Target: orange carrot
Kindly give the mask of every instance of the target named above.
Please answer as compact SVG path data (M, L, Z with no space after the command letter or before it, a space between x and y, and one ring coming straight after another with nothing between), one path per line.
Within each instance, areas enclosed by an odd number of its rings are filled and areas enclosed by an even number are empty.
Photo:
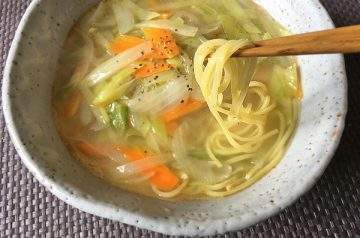
M164 191L170 191L174 189L178 185L180 181L179 179L167 166L163 165L157 165L159 166L154 166L154 167L145 171L143 171L145 174L149 172L154 172L154 174L149 180L151 184ZM146 154L143 152L139 150L131 148L120 146L116 148L122 153L125 158L126 159L130 161L136 161L148 158Z
M78 91L74 91L68 98L66 101L59 106L58 111L59 115L65 118L69 118L74 116L78 111L82 100L82 94Z
M204 104L200 101L192 99L189 99L188 101L181 104L173 107L166 111L162 116L163 121L167 124L169 124L168 123L181 118L191 113L200 109L203 105Z
M145 28L141 30L143 30L144 34L146 40L150 40L152 42L153 46L152 53L147 56L147 58L154 59L165 59L172 58L180 54L180 49L177 45L175 40L171 32L171 31L165 29L151 28Z
M125 35L119 37L112 42L109 47L111 51L113 54L117 54L122 52L126 50L136 46L144 42L145 40L141 38L133 36L125 36Z
M154 62L144 63L146 64L135 72L135 78L140 79L138 78L143 78L171 69L171 65L163 61L158 61L160 62Z

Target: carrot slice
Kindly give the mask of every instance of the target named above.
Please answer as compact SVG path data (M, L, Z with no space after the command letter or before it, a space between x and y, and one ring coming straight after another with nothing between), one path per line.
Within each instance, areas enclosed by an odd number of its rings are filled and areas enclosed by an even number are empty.
M190 99L186 102L175 106L166 111L162 116L163 121L167 124L169 124L168 123L181 118L191 113L200 109L203 105L204 104L200 101L192 99Z
M58 109L59 116L66 118L68 118L72 117L78 112L82 99L83 98L81 93L78 91L74 91L65 102L60 105Z
M133 36L125 36L125 35L119 37L112 42L109 47L111 51L113 54L117 54L122 52L126 50L134 47L144 42L145 42L145 40L141 38Z
M146 40L150 40L152 42L153 46L152 52L151 54L147 56L147 58L154 59L165 59L172 58L180 54L180 49L177 45L175 40L171 32L171 31L165 29L151 28L145 28L141 30L143 30L144 34Z
M155 166L152 168L148 170L144 171L144 173L153 172L154 172L154 174L149 180L151 184L164 191L170 191L174 189L178 185L180 181L179 179L167 166L163 165L158 165L160 166ZM125 158L126 159L130 161L136 161L140 160L148 158L147 157L147 155L143 152L139 150L131 148L120 146L116 148L122 153Z
M161 72L166 71L171 69L171 65L163 61L158 61L160 62L154 62L144 63L146 64L135 72L135 78L139 79L140 78L144 78Z

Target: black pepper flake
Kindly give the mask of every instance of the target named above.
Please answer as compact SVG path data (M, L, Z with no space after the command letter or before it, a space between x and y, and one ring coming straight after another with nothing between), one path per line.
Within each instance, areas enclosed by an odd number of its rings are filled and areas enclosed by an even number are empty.
M155 76L154 78L155 80L159 78L159 76Z
M139 66L143 66L143 64L139 64Z
M180 78L182 76L178 75L177 74L177 78Z
M141 51L141 54L144 55L145 54L144 51Z
M179 31L177 30L179 29L175 29L175 32Z
M183 101L182 99L180 103L184 103L184 99Z
M147 154L149 152L146 150L144 150L144 153Z

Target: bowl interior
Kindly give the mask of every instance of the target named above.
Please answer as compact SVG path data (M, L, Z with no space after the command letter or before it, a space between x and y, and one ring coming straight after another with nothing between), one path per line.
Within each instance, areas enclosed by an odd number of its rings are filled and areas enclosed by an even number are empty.
M82 210L101 216L149 229L169 234L198 235L214 234L245 227L271 215L287 206L308 189L322 173L332 156L341 136L346 112L346 80L342 55L299 56L304 93L299 128L282 162L265 177L247 190L226 198L207 201L167 202L126 192L108 185L90 174L71 158L56 132L53 122L50 103L52 83L55 75L59 53L68 31L78 17L97 1L85 1L61 0L48 1L34 0L21 23L8 59L3 86L3 107L8 128L16 148L25 164L41 183L64 201ZM298 33L334 27L322 6L315 0L302 1L298 0L258 0L274 17L293 32Z

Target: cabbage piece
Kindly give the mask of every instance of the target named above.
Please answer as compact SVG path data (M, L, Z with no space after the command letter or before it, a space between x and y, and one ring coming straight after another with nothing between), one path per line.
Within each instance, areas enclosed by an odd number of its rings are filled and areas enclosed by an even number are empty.
M162 147L167 147L169 140L165 125L163 121L158 118L154 118L156 117L150 119L151 125L152 126L151 130L154 135L155 135L158 142Z
M150 20L152 19L160 16L160 14L158 13L146 10L140 7L136 4L134 3L130 0L124 0L123 2L125 6L129 8L139 20L143 21Z
M219 15L218 18L220 21L226 36L229 39L249 39L251 38L249 34L239 25L234 17L227 15Z
M182 74L186 74L190 76L193 75L193 63L192 61L186 52L183 51L180 55L171 59L168 59L167 62L168 63L174 68L181 72Z
M167 19L155 20L145 21L140 23L136 25L136 27L141 28L156 28L167 29L172 31L175 33L180 35L192 37L196 35L198 28L184 24L184 22L181 18L177 18L175 19Z
M189 90L187 86L187 79L183 76L179 75L179 76L165 84L157 87L147 92L145 91L141 91L136 95L129 100L125 103L134 111L142 113L157 114L161 112L167 108L180 102L187 99L189 95Z
M277 65L275 65L273 69L273 71L269 80L269 86L270 92L275 99L282 104L286 99L291 98L296 98L298 93L299 88L299 84L297 74L297 70L296 65L293 65L286 68L281 67Z
M129 108L126 106L118 102L113 102L107 107L107 111L110 119L110 123L113 128L118 129L122 132L123 132L128 128L129 124Z
M201 36L189 37L185 37L183 38L177 37L177 39L176 39L179 44L185 46L190 47L195 49L207 40L205 37L200 35Z
M105 109L102 107L98 107L90 106L91 111L96 120L91 129L97 131L103 129L109 125L109 121L110 121ZM79 83L79 89L84 97L88 105L92 105L92 102L95 98L92 92L88 86L83 83Z
M151 42L145 42L136 46L121 53L106 61L97 67L91 72L90 72L86 78L86 80L90 86L92 86L105 80L117 73L118 71L139 59L146 54L151 53L151 46L152 46Z
M111 78L109 82L104 82L104 85L95 97L94 101L93 102L94 105L105 105L117 100L123 96L132 85L134 81L131 77L131 76L135 71L134 69L130 68L125 68L117 74Z
M140 80L140 83L135 90L133 97L137 97L140 96L146 92L148 92L155 89L171 80L175 79L176 78L178 74L173 70L168 70L145 78Z
M197 0L185 0L187 1L181 0L176 0L174 1L164 1L156 6L155 7L156 10L161 11L167 11L179 9L188 7L197 3L199 1Z
M217 17L220 13L222 9L221 9L220 5L213 3L215 4L210 4L203 2L200 3L202 4L194 5L191 7L191 11L197 14L201 20L202 21L202 25L198 27L203 27L207 25L211 25L218 22Z
M117 24L118 33L121 34L125 34L133 29L135 22L134 16L130 9L121 2L116 0L113 0L111 3L112 10L116 20Z
M151 123L149 119L145 116L141 114L131 111L130 114L129 119L130 117L130 122L133 128L137 130L143 137L147 137L146 136L151 129Z

